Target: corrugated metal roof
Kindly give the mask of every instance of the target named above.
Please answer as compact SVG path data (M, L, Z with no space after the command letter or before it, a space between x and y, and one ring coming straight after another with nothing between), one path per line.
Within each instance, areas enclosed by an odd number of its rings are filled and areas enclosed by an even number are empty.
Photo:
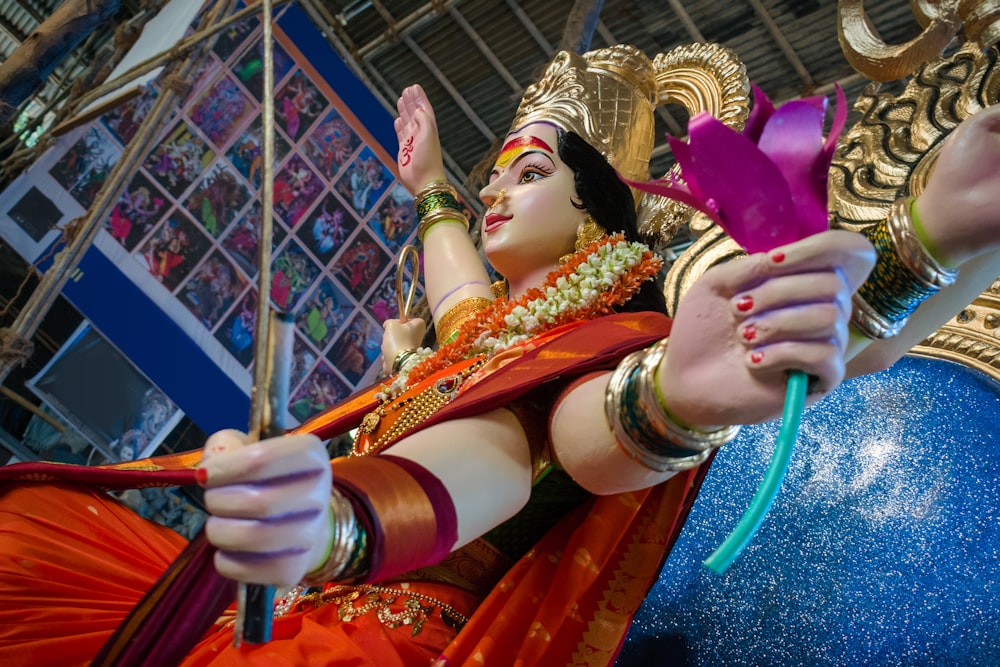
M420 3L409 0L299 0L319 5L334 22L347 50L355 52L358 62L385 100L394 100L406 85L422 83L436 108L445 151L461 177L468 173L491 147L491 137L505 134L523 88L532 82L557 46L575 0L520 2L513 0L434 0ZM844 59L836 36L837 0L679 0L670 3L651 0L605 0L592 47L606 46L609 40L636 45L652 55L692 41L693 32L734 49L746 63L751 78L774 99L780 101L830 87L833 82L843 82L852 98L863 84ZM907 0L885 0L865 8L884 40L900 44L920 31ZM48 15L60 4L57 0L0 0L0 17L27 34L38 24L31 14ZM5 58L17 44L0 29L0 56ZM662 171L671 162L668 153L654 160L654 171ZM659 136L671 130L666 119L657 119ZM685 118L683 111L669 110L675 126Z
M544 2L515 2L511 0L462 0L419 5L400 1L316 0L329 11L346 19L341 28L361 53L364 66L376 72L389 89L380 91L385 98L393 100L405 86L419 81L426 89L437 111L444 149L466 174L490 147L490 140L448 92L436 75L403 39L406 34L460 94L464 102L493 134L503 135L513 114L519 97L454 17L457 11L521 87L528 86L559 42L574 0L548 0ZM804 77L767 25L765 18L748 0L684 0L678 3L706 40L719 42L735 50L746 63L751 78L776 101L811 93L815 89L843 80L855 92L861 84L841 53L836 30L837 4L835 0L761 0L760 5L805 71ZM594 35L592 47L607 45L603 35L638 46L651 55L693 41L682 16L665 3L648 0L606 0L601 13L601 29ZM870 3L869 14L886 42L899 43L916 35L920 29L906 0ZM394 31L390 20L402 21L417 11L424 18L415 29ZM660 170L670 163L667 155L653 163ZM657 119L660 135L669 130L664 119Z

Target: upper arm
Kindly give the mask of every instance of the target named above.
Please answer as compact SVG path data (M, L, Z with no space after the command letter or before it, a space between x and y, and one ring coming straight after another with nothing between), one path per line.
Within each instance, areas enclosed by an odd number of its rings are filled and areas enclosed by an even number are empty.
M635 490L650 487L670 478L675 473L654 471L632 459L618 444L609 426L605 413L605 396L611 373L605 372L585 376L570 386L556 402L550 425L550 436L554 458L575 481L591 493L602 495Z

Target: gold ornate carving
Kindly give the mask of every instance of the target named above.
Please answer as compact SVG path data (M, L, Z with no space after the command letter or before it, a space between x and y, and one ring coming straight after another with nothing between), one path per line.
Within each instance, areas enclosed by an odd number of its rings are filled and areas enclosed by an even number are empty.
M548 122L578 134L603 154L620 173L633 180L647 180L649 160L655 141L655 107L667 103L681 103L691 115L704 111L712 113L739 130L749 114L749 85L744 65L731 50L715 44L698 44L679 48L650 60L641 50L623 44L581 54L558 52L541 79L526 90L511 127L514 131L532 122ZM641 232L661 242L666 241L691 216L690 209L637 196Z
M1000 279L972 303L911 351L914 355L952 361L974 368L1000 381Z
M879 95L873 86L861 95L854 105L863 117L840 141L830 171L830 191L833 225L858 231L883 219L894 201L901 196L919 195L927 181L944 140L960 122L982 108L1000 102L1000 55L996 46L984 51L971 41L948 59L939 58L923 66L912 78L900 96ZM992 287L913 350L914 354L959 362L1000 379L1000 285L995 282Z
M864 9L862 0L838 0L838 33L842 49L848 62L860 73L875 81L884 82L903 78L913 73L924 63L936 58L963 27L967 38L986 50L1000 41L1000 0L913 0L913 13L924 29L922 33L905 44L891 46L882 41Z
M659 104L679 104L687 109L690 116L701 111L708 112L732 128L742 130L749 115L749 82L745 67L732 50L717 44L693 44L678 47L654 59ZM641 199L638 211L643 233L665 240L672 238L683 225L690 220L694 212L690 207L675 201L647 193Z
M970 41L949 58L936 58L919 69L899 96L878 93L876 84L868 87L854 104L863 117L840 139L829 177L832 226L858 231L885 218L892 203L901 197L921 194L945 138L960 122L982 108L1000 102L1000 53L997 46L984 50ZM915 349L913 354L959 362L1000 380L1000 280ZM670 267L665 288L669 311L673 313L681 295L710 266L742 255L735 243L702 216L694 216L691 229L701 237Z

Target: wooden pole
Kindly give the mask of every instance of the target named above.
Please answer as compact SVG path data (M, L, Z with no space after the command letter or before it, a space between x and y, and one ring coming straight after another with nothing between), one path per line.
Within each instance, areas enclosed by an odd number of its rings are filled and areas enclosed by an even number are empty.
M598 24L603 6L603 0L576 0L570 12L560 41L559 50L564 50L582 54L590 49L592 38Z
M18 106L38 90L58 64L99 26L118 11L121 0L67 0L26 39L0 67L0 126L10 122Z

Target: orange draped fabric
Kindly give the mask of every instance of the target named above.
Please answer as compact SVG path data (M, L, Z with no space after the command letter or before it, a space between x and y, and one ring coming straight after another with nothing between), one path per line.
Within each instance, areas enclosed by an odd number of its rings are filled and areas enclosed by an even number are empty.
M607 665L612 661L625 636L631 618L656 577L663 558L679 531L704 472L697 470L678 475L665 484L644 491L597 498L565 518L509 571L477 610L474 597L446 584L410 581L408 591L432 597L471 618L457 637L440 613L429 613L414 637L409 626L389 628L374 611L342 621L341 606L335 599L316 606L308 600L275 622L273 642L259 647L232 649L232 630L226 623L210 631L189 655L185 665L428 665L437 657L437 665ZM179 535L142 519L105 494L77 485L6 483L0 496L0 665L85 665L186 543ZM622 356L665 335L670 324L664 317L643 313L612 316L562 330L532 343L500 372L478 380L426 423L473 415L508 403L516 396L550 383L554 392L582 373L613 366ZM144 484L157 484L157 474L175 482L186 478L198 457L189 455L95 470L41 465L0 471L0 479L47 480L62 478L103 486L116 486L106 476L147 474ZM327 435L353 426L372 404L373 391L366 391L306 426ZM402 598L386 609L390 614L402 612Z

